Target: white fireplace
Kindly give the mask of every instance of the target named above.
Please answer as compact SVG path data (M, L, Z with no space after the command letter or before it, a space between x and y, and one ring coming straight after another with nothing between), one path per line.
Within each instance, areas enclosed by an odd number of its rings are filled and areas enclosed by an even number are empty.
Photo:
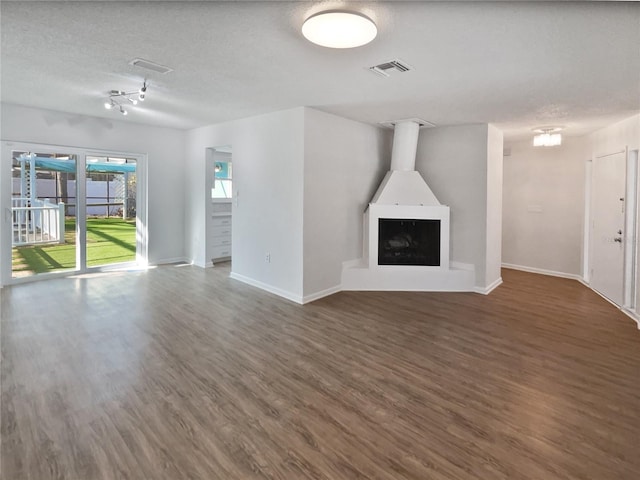
M475 278L473 266L464 264L450 264L450 208L441 204L415 167L415 162L420 124L414 121L403 121L395 124L391 169L386 175L364 214L363 258L345 264L342 275L342 288L346 290L406 290L429 291L472 291Z

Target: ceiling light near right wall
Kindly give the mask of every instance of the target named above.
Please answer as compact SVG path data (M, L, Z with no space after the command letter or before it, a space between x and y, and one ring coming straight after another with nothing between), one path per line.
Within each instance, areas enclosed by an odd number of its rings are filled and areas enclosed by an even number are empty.
M562 144L562 137L561 133L559 133L562 129L562 127L541 127L533 130L536 134L533 138L533 146L536 147L542 146L545 147L558 146Z

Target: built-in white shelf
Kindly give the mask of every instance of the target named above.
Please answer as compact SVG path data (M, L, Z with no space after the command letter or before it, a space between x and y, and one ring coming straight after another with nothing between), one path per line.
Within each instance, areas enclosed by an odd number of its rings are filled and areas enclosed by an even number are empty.
M211 225L209 242L211 242L211 247L212 263L219 261L226 260L231 257L231 239L232 217L232 199L212 199L211 214Z

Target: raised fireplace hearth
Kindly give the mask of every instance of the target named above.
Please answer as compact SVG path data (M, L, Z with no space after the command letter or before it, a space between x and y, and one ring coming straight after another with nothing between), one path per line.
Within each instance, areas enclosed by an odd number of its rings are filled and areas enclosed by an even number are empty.
M396 122L390 171L385 176L364 215L364 254L362 259L346 263L343 269L342 286L343 290L402 290L425 291L469 291L473 289L475 275L473 265L459 264L452 266L450 262L450 208L440 203L419 172L415 170L415 162L420 124L414 121Z

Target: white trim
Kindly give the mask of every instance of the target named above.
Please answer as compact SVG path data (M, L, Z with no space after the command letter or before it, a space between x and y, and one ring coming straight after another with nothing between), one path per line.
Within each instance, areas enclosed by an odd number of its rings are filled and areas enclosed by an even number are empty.
M584 211L583 226L582 265L583 279L588 282L590 279L590 259L591 219L591 198L592 172L593 162L590 158L585 165L585 172Z
M192 261L192 265L196 266L200 268L210 268L214 266L212 261L207 262L203 263L198 262L194 261L193 263Z
M180 263L193 264L187 257L175 257L171 258L161 259L152 263L151 265L163 265Z
M612 305L618 309L622 310L622 308L624 308L617 304L613 301L597 290L591 287L589 287L591 291L592 291L608 302Z
M76 196L75 218L76 228L75 237L76 267L79 271L84 273L87 269L87 229L86 206L87 201L86 194L87 188L86 181L86 163L87 155L84 151L77 155L75 180L76 189L75 198ZM136 228L136 238L137 236L137 226Z
M476 293L486 295L490 294L493 290L502 284L503 282L502 278L500 277L488 286L486 287L474 287L473 291Z
M637 324L638 329L640 330L640 317L638 314L631 310L627 308L621 308L622 313L623 313L635 321Z
M284 298L291 301L299 304L303 304L303 297L262 282L242 275L234 272L231 272L229 276L231 278L260 289Z
M309 303L316 300L329 296L342 291L342 285L337 285L327 289L303 296L302 301L303 304Z
M577 280L583 283L588 286L580 275L576 274L571 274L563 272L549 270L532 267L518 265L506 263L502 263L502 268L504 268L539 274L557 277L570 279Z
M627 226L625 229L625 253L630 257L627 264L629 271L624 273L628 283L626 286L626 304L631 310L635 311L637 304L637 266L638 258L637 253L638 225L637 219L638 211L638 185L639 177L638 175L640 151L638 149L630 150L627 146L627 162L633 173L633 177L629 186L633 193L632 203L630 200L629 195L627 195L627 203L632 208L627 207Z
M637 153L626 148L626 160L625 215L623 231L625 232L623 237L624 245L623 284L623 305L632 309L635 307L635 243L637 194L636 190L637 182Z
M597 154L595 156L596 159L605 158L611 156L616 155L627 152L627 148L626 146L620 150L609 153Z

